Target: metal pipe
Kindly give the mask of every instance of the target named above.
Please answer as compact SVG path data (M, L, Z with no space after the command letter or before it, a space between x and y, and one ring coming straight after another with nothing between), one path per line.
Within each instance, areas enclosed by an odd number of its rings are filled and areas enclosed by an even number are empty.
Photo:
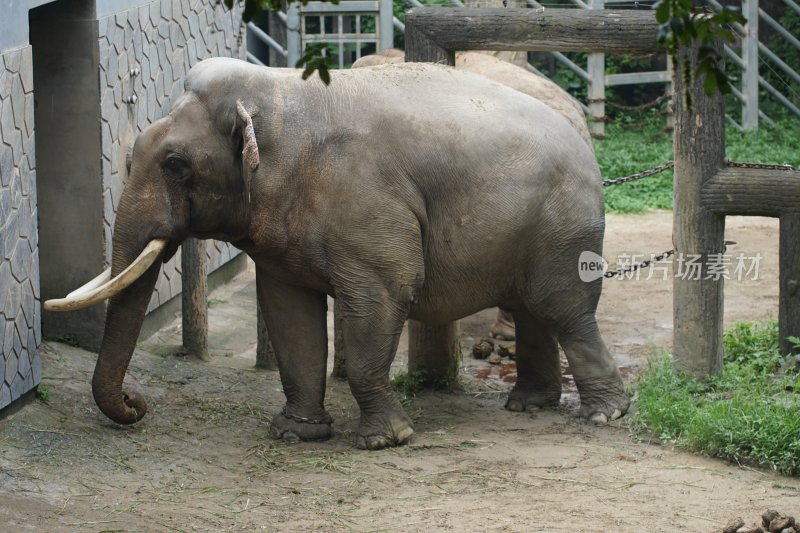
M587 72L569 59L568 57L563 54L559 52L552 52L552 54L555 58L557 60L566 66L575 73L583 80L588 83L590 82L590 78Z
M249 51L247 52L246 53L246 57L248 62L261 66L267 66Z
M395 28L396 28L403 33L405 33L405 27L404 23L400 21L397 17L393 17L393 24Z
M281 54L283 57L287 57L288 55L287 51L276 41L270 36L260 28L251 22L247 24L247 29L251 31L254 36L277 52Z
M771 60L787 74L800 84L800 75L782 60L773 52L768 48L763 43L759 42L759 50Z
M796 106L764 79L763 77L759 76L759 85L765 89L774 97L797 116L800 117L800 109Z
M784 3L792 9L797 13L800 14L800 6L792 0L784 0Z
M779 33L786 39L796 48L800 51L800 40L799 40L784 28L776 21L763 10L764 9L759 8L759 14L762 19L769 25Z

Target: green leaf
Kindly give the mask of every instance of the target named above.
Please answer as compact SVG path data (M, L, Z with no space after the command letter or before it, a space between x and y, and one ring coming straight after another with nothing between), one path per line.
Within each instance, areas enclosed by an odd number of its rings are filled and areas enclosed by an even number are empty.
M669 3L665 0L661 0L655 5L656 13L656 19L659 24L663 24L669 19L670 15L671 7Z

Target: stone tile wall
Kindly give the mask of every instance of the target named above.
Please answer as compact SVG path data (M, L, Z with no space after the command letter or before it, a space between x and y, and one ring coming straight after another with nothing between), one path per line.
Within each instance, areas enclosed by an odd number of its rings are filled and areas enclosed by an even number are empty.
M99 73L101 99L104 213L104 226L107 263L111 258L111 237L116 210L123 187L126 154L140 131L167 113L172 103L183 91L182 81L189 69L200 60L213 56L245 57L240 13L236 10L230 11L213 0L157 0L133 9L102 18L98 22L100 68ZM148 312L181 293L180 252L162 270ZM226 243L208 242L209 273L240 253Z
M39 273L34 133L34 108L31 46L25 46L17 49L6 51L0 55L0 330L3 340L0 355L0 409L36 386L41 380L41 361L37 350L41 340L41 313L39 287Z

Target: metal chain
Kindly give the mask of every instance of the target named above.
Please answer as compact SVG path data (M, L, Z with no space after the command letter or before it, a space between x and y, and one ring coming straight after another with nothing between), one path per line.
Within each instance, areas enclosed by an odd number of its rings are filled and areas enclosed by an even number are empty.
M767 170L778 170L797 171L798 169L788 164L773 164L755 163L726 160L726 164L731 167L756 169Z
M280 414L286 418L299 423L316 424L328 424L332 423L332 419L328 414L325 418L319 419L309 418L290 414L287 412L287 408L285 405L281 410Z
M674 254L674 249L671 249L649 259L636 264L624 266L613 270L609 270L604 273L602 277L609 278L617 276L621 277L626 274L632 272L648 267L651 263L658 263Z
M642 262L606 271L603 275L604 278L621 277L625 274L649 267L652 263L657 263L674 255L674 249L671 249ZM631 175L619 178L603 180L603 186L611 186L636 181L659 173L670 169L674 167L674 161L670 161L662 165ZM764 170L776 170L796 171L800 170L790 164L769 164L733 161L727 160L726 164L731 167L761 169Z
M674 168L674 161L670 161L659 166L624 177L603 180L603 185L604 187L617 185L631 182L639 180L662 172Z

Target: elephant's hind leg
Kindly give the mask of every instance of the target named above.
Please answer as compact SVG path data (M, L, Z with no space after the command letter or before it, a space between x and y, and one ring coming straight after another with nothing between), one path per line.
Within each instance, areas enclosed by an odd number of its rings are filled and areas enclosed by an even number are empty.
M609 353L600 335L594 314L588 313L580 316L559 328L558 339L565 352L571 367L580 396L581 404L580 415L598 422L604 422L615 419L625 414L630 404L630 400L625 390L617 365Z
M536 318L525 309L513 311L513 316L516 326L516 360L518 372L517 381L507 400L506 408L512 411L522 411L558 405L561 397L561 372L558 345L551 329L546 323Z

